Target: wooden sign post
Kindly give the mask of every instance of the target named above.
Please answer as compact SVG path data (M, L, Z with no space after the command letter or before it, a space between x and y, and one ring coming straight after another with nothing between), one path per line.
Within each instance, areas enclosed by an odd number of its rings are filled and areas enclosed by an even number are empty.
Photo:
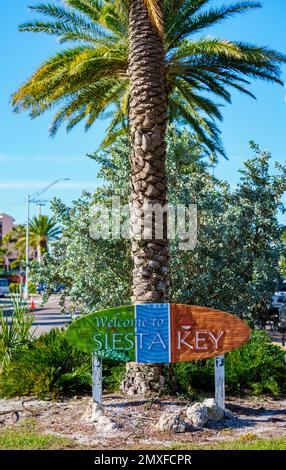
M225 410L225 360L224 355L220 355L215 357L215 401L218 406L224 410Z
M102 405L102 359L97 356L94 354L92 354L92 394L93 402L97 404Z

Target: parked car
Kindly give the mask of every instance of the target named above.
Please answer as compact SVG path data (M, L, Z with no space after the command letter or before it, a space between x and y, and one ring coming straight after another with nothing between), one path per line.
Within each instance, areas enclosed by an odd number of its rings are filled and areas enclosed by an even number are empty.
M286 337L286 305L285 305L279 309L279 319L278 330L281 334L282 338L282 346L285 347Z
M40 283L41 284L38 284L36 289L38 294L44 293L47 290L48 286ZM65 286L60 284L57 286L52 291L52 293L56 294L59 293L64 290Z
M285 293L279 292L278 293L274 293L276 294L272 297L272 308L277 308L279 309L286 304L286 295L282 295Z
M44 284L38 284L36 288L38 294L39 294L43 293L46 289L47 286Z
M9 295L10 290L9 286L9 282L8 279L0 279L0 297L5 297L3 296Z
M278 291L277 293L276 291L274 295L282 297L285 297L286 299L286 291Z

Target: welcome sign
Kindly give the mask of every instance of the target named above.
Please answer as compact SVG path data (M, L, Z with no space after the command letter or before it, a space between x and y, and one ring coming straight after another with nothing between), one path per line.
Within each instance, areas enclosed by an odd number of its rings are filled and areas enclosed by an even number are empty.
M143 304L112 308L87 315L73 322L67 329L67 340L80 350L88 353L92 353L100 357L107 357L127 362L132 361L143 363L166 363L196 360L220 355L230 351L242 345L249 339L250 330L246 323L233 315L225 312L204 307L179 304Z

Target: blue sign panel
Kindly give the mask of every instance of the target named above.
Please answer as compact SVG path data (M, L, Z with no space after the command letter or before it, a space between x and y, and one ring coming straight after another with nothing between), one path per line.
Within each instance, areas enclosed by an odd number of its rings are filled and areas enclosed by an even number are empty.
M136 361L143 363L161 362L164 363L170 362L170 333L169 304L144 304L135 306L135 319L136 327L135 331L136 343Z

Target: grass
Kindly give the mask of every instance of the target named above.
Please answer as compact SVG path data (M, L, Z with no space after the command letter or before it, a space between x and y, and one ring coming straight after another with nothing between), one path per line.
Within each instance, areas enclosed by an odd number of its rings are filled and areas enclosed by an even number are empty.
M217 448L221 450L286 450L286 438L264 439L257 439L248 442L244 442L240 440L229 442L220 443ZM211 451L211 446L210 449Z
M267 439L261 439L252 434L241 435L240 439L209 444L208 445L188 444L175 444L171 447L174 451L176 449L187 450L286 450L286 436L281 437L277 438Z
M60 437L50 434L42 434L36 431L36 421L31 419L8 428L0 433L0 450L59 450L68 449L72 450L81 449L85 449L85 446L76 444L72 439ZM242 435L239 439L233 440L229 440L203 445L198 443L174 442L171 446L156 448L156 450L248 450L286 450L286 435L278 438L266 439L260 439L254 434L249 433ZM155 447L151 446L144 447L146 446L133 446L125 448L126 450L130 449L145 450L155 450Z
M35 431L35 423L31 420L27 420L22 423L13 427L0 432L0 450L50 450L71 449L75 449L76 447L75 443L70 439L47 434L40 434Z

